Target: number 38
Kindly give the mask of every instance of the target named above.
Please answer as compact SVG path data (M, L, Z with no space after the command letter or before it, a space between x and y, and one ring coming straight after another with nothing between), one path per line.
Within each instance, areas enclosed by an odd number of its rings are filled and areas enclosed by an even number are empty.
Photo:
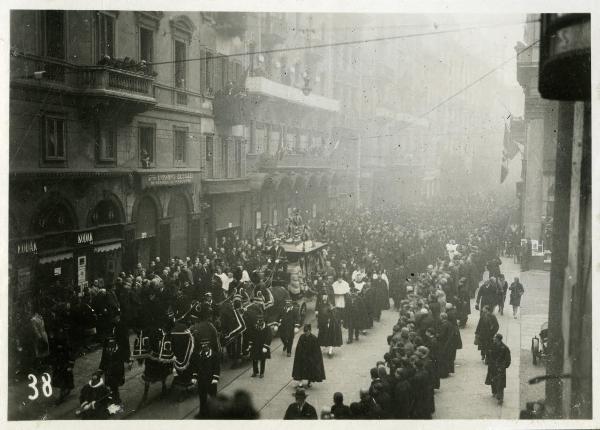
M52 392L51 377L48 373L44 373L41 377L42 383L42 391L45 397L52 397ZM36 400L39 396L39 391L37 387L38 380L36 376L32 374L29 374L28 377L31 382L28 386L33 390L33 394L32 394L27 397L31 400Z

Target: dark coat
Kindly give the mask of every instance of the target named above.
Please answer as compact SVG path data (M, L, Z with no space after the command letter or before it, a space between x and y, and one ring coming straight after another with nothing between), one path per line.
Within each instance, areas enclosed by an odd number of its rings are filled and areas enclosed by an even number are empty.
M431 389L429 385L428 376L427 372L423 369L417 371L411 379L412 392L414 401L411 418L416 419L430 419L433 411L431 409L432 406L431 401L432 401L430 391Z
M446 320L441 323L438 339L439 339L439 375L442 377L447 377L449 373L453 373L452 362L459 345L460 335L457 326L454 325L447 320ZM460 344L461 348L462 344Z
M320 382L326 379L325 376L322 354L317 337L312 334L304 333L299 337L295 353L292 375L293 379L298 380L307 380L315 382Z
M480 288L477 295L476 303L479 304L481 310L486 305L490 307L490 311L492 311L497 303L496 285L491 283L488 279Z
M379 320L381 315L381 309L380 305L378 301L378 294L375 288L372 286L367 289L363 289L362 294L366 308L368 316L367 325L365 328L373 328L373 320Z
M494 390L506 388L506 369L511 365L511 356L509 348L503 343L496 344L494 343L491 348L488 358L488 370L485 382L486 385L491 385Z
M125 371L124 364L129 361L131 351L129 341L129 332L123 322L119 322L114 328L111 336L105 339L99 368L104 371L106 385L110 387L122 386L125 382Z
M343 327L347 329L349 327L361 329L367 328L368 324L368 317L365 302L360 296L347 295L345 301L345 317L343 323Z
M342 404L336 405L338 404L334 404L331 408L331 414L333 415L334 419L350 419L352 418L351 413L349 406Z
M478 340L478 349L486 351L490 349L493 340L493 336L496 334L499 329L499 325L496 317L492 314L482 314L477 326L475 333Z
M74 384L73 367L75 363L73 352L71 345L67 336L63 334L51 339L50 348L53 373L52 374L52 387L69 390L74 388Z
M301 412L298 408L298 405L295 403L290 404L287 409L283 420L308 420L313 419L317 420L318 418L317 412L313 406L305 402L303 406Z
M521 298L524 292L524 288L522 284L513 282L510 286L509 288L510 292L510 305L515 306L520 306Z
M378 305L381 310L389 310L390 306L389 299L389 293L387 285L385 281L381 279L377 279L372 281L372 285L374 289L375 289L377 293L377 297Z
M270 327L266 325L260 330L256 328L252 332L250 340L250 356L252 360L271 359L271 346L272 336ZM263 348L267 348L267 352L263 352Z
M393 419L410 419L411 417L412 398L411 387L410 383L406 380L398 381L395 387L393 400L394 404L393 413Z
M279 335L282 341L293 341L295 333L294 329L299 327L298 320L299 322L299 312L295 307L291 306L291 307L283 309L279 320Z
M96 402L95 407L82 412L81 415L82 419L90 419L95 420L108 418L108 414L107 407L111 401L110 395L110 391L104 383L93 386L88 383L81 390L79 399L80 404Z
M337 316L335 310L325 307L319 312L318 319L318 340L320 346L329 347L329 346L338 347L343 345L342 330L339 318Z

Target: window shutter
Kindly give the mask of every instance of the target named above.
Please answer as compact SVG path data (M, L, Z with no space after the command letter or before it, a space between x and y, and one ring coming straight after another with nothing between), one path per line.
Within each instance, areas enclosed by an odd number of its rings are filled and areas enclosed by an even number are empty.
M204 94L207 88L206 87L206 76L207 70L206 63L206 59L205 59L207 52L206 48L200 46L199 58L204 59L199 62L200 81L200 85L199 86L201 94Z

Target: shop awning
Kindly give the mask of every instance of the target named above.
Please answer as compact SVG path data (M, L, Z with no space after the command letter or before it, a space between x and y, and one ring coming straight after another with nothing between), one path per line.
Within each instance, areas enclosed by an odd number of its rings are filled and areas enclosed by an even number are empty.
M101 244L95 244L94 251L96 253L110 252L121 248L121 241L117 241L119 242L113 242Z
M64 253L60 253L46 256L40 258L39 260L39 264L45 264L52 263L64 260L73 258L73 252L62 252Z

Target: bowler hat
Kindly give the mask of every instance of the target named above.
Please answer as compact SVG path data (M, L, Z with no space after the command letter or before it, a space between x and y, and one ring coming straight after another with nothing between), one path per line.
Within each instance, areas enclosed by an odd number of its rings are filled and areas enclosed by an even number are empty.
M294 397L299 398L305 398L308 396L304 389L299 388L295 390Z

